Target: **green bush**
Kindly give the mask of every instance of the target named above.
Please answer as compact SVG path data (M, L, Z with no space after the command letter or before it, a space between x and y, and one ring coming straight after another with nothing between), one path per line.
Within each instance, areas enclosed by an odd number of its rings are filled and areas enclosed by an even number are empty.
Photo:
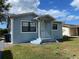
M7 32L8 34L8 30L6 29L0 29L0 37L3 37Z

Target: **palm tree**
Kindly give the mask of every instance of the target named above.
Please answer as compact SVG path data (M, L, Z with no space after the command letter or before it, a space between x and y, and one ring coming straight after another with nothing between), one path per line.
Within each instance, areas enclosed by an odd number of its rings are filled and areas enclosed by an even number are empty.
M7 11L8 13L10 6L11 8L10 3L7 3L6 5L6 0L0 0L0 22L4 21L6 19L5 16L5 11Z

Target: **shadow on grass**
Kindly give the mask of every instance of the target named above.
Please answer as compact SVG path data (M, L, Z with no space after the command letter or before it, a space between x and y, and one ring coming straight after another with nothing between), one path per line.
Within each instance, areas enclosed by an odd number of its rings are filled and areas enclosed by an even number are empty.
M11 51L10 50L6 50L4 51L3 52L3 57L1 58L6 59L13 59L13 56Z
M72 40L72 37L67 36L63 36L63 39L58 40L61 42L69 41L73 41L74 37L75 38L74 36Z

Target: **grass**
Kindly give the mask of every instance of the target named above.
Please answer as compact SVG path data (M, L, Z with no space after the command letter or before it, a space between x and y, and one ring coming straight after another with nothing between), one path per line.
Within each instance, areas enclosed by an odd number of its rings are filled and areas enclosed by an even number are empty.
M57 43L50 43L39 45L35 45L27 44L23 45L25 44L16 45L9 47L6 48L3 53L3 59L79 59L79 38L70 38L70 41L68 41Z

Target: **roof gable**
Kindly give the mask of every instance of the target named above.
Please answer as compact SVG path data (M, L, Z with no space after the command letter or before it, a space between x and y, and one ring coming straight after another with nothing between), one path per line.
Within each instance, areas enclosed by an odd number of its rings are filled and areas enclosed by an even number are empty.
M55 18L47 14L48 15L42 15L38 17L38 19L43 20L55 20Z

